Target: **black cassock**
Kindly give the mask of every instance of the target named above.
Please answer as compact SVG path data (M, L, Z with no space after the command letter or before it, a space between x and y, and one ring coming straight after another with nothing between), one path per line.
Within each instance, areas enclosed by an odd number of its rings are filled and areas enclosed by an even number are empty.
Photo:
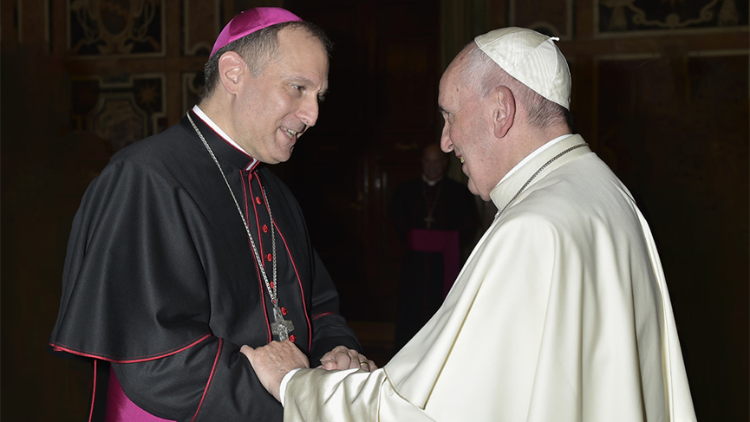
M448 285L445 270L448 253L426 251L415 244L414 240L427 235L422 242L429 242L434 239L443 240L440 236L454 234L455 268L454 274L448 274L451 285L457 275L460 267L459 259L460 251L470 246L477 226L477 215L473 197L467 187L447 177L443 178L432 186L420 179L405 183L397 189L388 217L393 223L399 238L406 247L402 265L396 326L395 352L404 346L422 327L432 316L442 304Z
M159 417L183 421L281 421L283 408L262 386L246 358L238 351L242 344L259 347L273 340L270 325L274 320L272 304L237 208L217 167L186 117L178 124L161 133L121 150L88 188L74 221L66 256L60 312L49 342L53 353L95 359L101 374L110 362L126 394L138 406ZM339 314L338 295L328 273L311 244L300 207L287 187L265 165L251 166L251 158L224 140L191 111L191 116L218 159L247 220L269 278L273 278L270 219L262 191L264 187L275 224L279 303L287 319L295 325L290 337L316 366L321 356L339 344L361 351L354 334Z

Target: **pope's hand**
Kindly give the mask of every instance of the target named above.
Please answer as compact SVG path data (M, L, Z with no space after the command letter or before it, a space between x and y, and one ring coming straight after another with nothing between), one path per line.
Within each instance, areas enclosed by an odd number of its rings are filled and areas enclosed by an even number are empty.
M360 368L366 371L370 372L378 368L372 360L368 360L365 356L360 354L355 350L346 348L345 346L337 346L320 359L322 368L327 370Z
M309 363L307 358L289 339L281 342L274 341L264 346L254 349L246 345L241 347L240 352L244 354L249 360L259 379L262 384L276 399L280 401L279 389L284 376L293 369L302 368L309 368Z

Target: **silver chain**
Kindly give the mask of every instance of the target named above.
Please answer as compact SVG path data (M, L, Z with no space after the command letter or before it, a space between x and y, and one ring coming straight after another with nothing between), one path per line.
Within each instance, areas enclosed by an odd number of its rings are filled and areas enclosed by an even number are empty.
M506 205L497 215L499 217L515 200L534 179L549 165L556 160L575 149L581 147L586 146L585 142L584 144L575 145L561 152L549 160L538 169L526 182Z
M247 222L244 216L237 200L219 163L212 150L202 134L193 121L188 112L187 116L191 124L216 164L234 201L247 233L249 239L259 268L273 304L278 306L277 299L277 291L278 287L277 283L276 246L275 241L274 220L271 212L271 208L266 195L265 189L261 187L265 202L269 213L271 230L272 250L273 280L273 285L269 280L264 268L264 264L253 239Z
M436 193L433 199L432 205L430 206L427 195L426 189L423 184L422 187L423 197L425 201L425 205L428 211L428 215L432 217L432 213L434 210L438 201L439 196L441 192L442 185L438 185L436 191Z

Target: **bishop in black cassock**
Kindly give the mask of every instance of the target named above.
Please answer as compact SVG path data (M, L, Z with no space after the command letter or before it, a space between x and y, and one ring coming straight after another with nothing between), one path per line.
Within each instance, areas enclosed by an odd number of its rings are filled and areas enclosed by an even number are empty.
M174 127L119 151L87 190L73 224L66 257L60 312L49 343L53 353L90 359L95 369L94 419L106 413L106 421L146 420L213 421L281 421L283 408L260 384L250 363L240 351L242 345L257 347L287 337L308 356L313 366L338 344L360 351L356 337L339 314L338 295L330 277L312 245L300 207L289 190L258 157L249 155L237 136L234 140L198 105ZM301 68L313 98L308 100L286 85L279 86L292 110L299 103L316 114L307 113L303 128L270 138L276 144L294 141L317 117L317 90L327 84ZM279 54L284 55L292 35L305 42L317 42L303 29L279 29ZM231 56L238 69L244 69L239 55ZM260 117L246 124L264 123ZM276 8L270 14L287 12ZM213 113L225 120L227 114Z
M389 215L398 236L405 248L402 265L396 326L395 351L400 350L422 327L438 309L457 276L461 266L461 250L470 246L478 223L474 199L467 187L445 176L447 158L437 144L431 144L424 149L422 158L423 174L421 178L406 183L397 189Z

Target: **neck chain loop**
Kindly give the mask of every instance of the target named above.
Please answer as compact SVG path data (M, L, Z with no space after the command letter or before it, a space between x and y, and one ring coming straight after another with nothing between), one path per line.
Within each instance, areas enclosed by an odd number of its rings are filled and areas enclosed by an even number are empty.
M566 154L576 149L587 145L584 143L582 144L578 144L566 149L550 159L537 170L525 183L505 206L503 209L498 212L495 218L499 217L518 197L539 174L548 166L553 162L561 157Z
M214 161L218 168L233 199L246 231L252 247L256 261L270 297L275 308L278 308L277 281L276 250L274 220L271 211L270 203L268 202L265 189L261 188L267 208L269 213L271 230L272 248L273 281L269 281L263 262L252 236L247 222L239 204L215 155L188 112L187 116L191 124Z

